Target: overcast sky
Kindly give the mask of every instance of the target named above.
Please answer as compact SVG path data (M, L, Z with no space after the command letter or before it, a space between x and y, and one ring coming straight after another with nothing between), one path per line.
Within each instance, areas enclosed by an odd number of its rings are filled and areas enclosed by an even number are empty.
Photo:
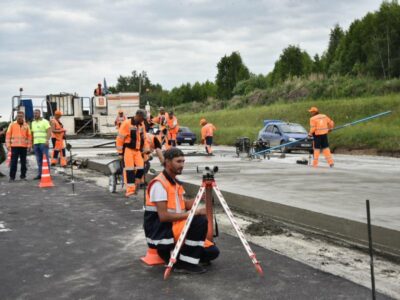
M316 53L321 54L327 47L330 29L338 22L345 30L354 19L363 17L367 12L377 10L381 2L376 0L222 0L73 0L66 1L33 0L2 0L0 12L0 115L9 120L11 96L18 94L18 89L22 86L26 94L43 95L62 92L75 92L83 96L90 96L97 83L106 78L109 85L114 85L119 74L128 75L133 70L146 70L151 80L169 89L182 83L215 79L217 62L224 55L238 50L251 72L265 74L271 71L282 50L290 44L298 45L312 56Z

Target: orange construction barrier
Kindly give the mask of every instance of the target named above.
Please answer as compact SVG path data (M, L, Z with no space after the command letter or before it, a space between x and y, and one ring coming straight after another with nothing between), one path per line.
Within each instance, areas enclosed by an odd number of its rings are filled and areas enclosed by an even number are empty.
M6 166L9 167L10 167L11 159L11 151L12 150L8 151L7 156Z
M46 155L43 155L42 165L42 169L41 180L39 184L40 189L41 188L48 187L54 187L54 185L51 178L49 170L49 165L47 160Z
M141 257L141 260L148 265L152 266L155 265L160 265L165 264L164 260L158 255L157 250L157 249L148 248L146 255L143 257Z

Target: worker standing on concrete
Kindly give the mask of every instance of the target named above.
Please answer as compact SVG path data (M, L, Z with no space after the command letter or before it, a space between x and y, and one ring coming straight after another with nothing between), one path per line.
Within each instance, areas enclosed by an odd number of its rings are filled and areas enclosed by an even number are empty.
M167 148L168 149L172 147L176 147L176 142L177 136L179 129L178 121L176 117L173 112L174 111L170 111L169 115L168 113L167 124L167 131L168 129L167 136L167 141L168 141L166 149Z
M320 113L317 107L312 107L308 110L312 116L310 119L310 127L309 136L314 138L313 146L314 144L314 154L313 167L318 167L318 161L320 154L321 149L330 167L334 167L334 163L331 152L329 148L328 138L328 134L334 127L334 123L329 117L325 115Z
M52 133L51 138L52 142L53 150L51 161L51 165L54 166L58 163L58 157L60 154L60 165L61 167L65 167L67 163L66 160L65 143L64 143L66 131L63 127L63 125L60 120L62 116L62 112L58 110L56 110L54 114L54 118L51 121L51 129Z
M141 179L144 173L144 161L142 155L143 149L148 148L145 126L143 122L145 118L145 110L138 109L134 117L126 120L121 124L116 140L116 145L118 154L121 160L124 159L124 177L126 189L125 197L135 196L137 193Z
M33 138L33 146L35 154L38 167L38 175L33 179L36 180L41 179L42 171L43 155L45 155L48 163L49 161L49 140L51 137L52 132L49 122L41 117L41 111L38 109L34 109L34 119L31 125L32 132Z
M9 182L15 181L16 172L17 172L18 160L20 157L21 166L20 180L26 180L26 175L27 169L26 162L27 152L31 151L32 145L32 138L30 129L24 118L25 116L24 112L18 110L16 121L11 123L8 128L6 135L6 146L8 151L11 151L11 156L10 175Z
M208 155L212 155L212 151L213 135L216 128L213 124L207 122L207 120L203 118L203 119L200 120L200 125L202 126L201 131L201 144L205 144L205 149Z
M146 201L144 217L144 229L146 238L149 248L156 249L159 255L165 262L169 261L171 252L182 231L190 210L194 201L184 201L184 190L182 184L176 177L182 173L185 161L183 152L176 148L172 148L164 152L164 170L149 183L146 193ZM176 272L193 273L204 273L206 269L198 265L204 252L204 243L207 233L207 220L205 216L206 212L204 208L198 208L196 212L177 260L174 266Z
M126 120L126 116L124 114L123 110L119 110L118 113L118 114L115 121L115 125L117 129L119 129L123 121L124 122Z
M159 129L161 132L161 139L162 145L165 145L166 143L167 134L168 132L166 127L167 125L168 113L165 112L165 108L164 107L160 107L159 110L159 115L152 120L153 122L159 124Z

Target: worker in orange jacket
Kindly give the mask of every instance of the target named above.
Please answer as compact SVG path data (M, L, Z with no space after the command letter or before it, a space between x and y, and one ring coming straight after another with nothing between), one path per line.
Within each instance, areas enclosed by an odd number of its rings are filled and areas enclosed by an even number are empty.
M98 83L97 87L94 91L94 96L104 96L103 90L101 84L102 83Z
M207 122L207 120L203 118L203 119L200 120L200 125L202 126L201 131L201 144L205 144L205 149L208 155L212 155L212 151L213 135L216 128L213 124Z
M328 134L334 127L334 123L329 117L325 115L320 113L317 107L310 107L309 111L312 117L310 119L310 126L309 137L314 137L313 147L314 145L314 155L313 166L316 167L318 166L318 161L320 154L321 150L327 161L330 167L334 167L334 161L331 152L329 148L328 138Z
M167 120L167 142L166 149L168 149L172 147L176 147L176 142L177 136L179 129L178 121L176 117L173 112L172 110L168 115Z
M119 110L118 113L118 114L115 120L115 125L117 129L119 129L122 123L122 122L126 120L126 116L124 114L123 110Z
M26 175L27 169L26 162L27 152L32 149L32 137L31 132L29 126L25 121L25 115L23 111L18 111L16 121L11 123L8 128L6 135L6 146L8 151L11 151L11 160L9 177L9 182L15 181L16 171L17 173L18 160L20 157L21 165L20 180L26 180Z
M154 151L159 160L162 165L164 161L164 159L162 151L162 147L160 137L160 131L157 129L152 129L152 133L146 133L146 136L148 148L144 148L143 153L143 157L145 162L149 160L151 156L151 155Z
M141 179L144 174L144 161L142 155L143 149L149 147L146 137L146 132L144 124L146 113L144 110L139 109L133 118L129 118L122 123L119 129L116 141L116 145L117 151L121 160L124 159L124 177L126 189L125 197L135 196L137 193Z
M168 113L165 112L165 108L164 107L160 107L159 110L159 115L151 120L153 121L151 122L159 124L159 129L161 132L161 139L162 145L165 145L166 143L167 134L168 132L166 127L167 125Z
M60 154L60 166L63 167L67 166L65 147L65 139L66 129L64 129L63 125L60 120L62 116L62 112L57 109L54 113L54 118L50 121L52 136L51 134L51 138L53 149L51 160L51 165L54 166L58 163L59 158L58 157Z

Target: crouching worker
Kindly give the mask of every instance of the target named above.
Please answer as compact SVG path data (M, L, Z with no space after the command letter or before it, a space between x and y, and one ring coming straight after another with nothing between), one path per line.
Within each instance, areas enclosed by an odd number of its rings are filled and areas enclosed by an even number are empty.
M176 148L172 148L164 152L164 170L149 183L146 194L146 202L144 218L144 230L149 248L156 249L160 257L167 263L184 226L190 210L193 204L193 200L189 201L185 201L183 197L184 191L182 184L176 177L182 173L185 161L183 152ZM207 232L207 220L205 216L206 212L204 208L198 208L193 219L182 247L174 267L175 272L198 274L203 273L207 270L198 264L201 262L207 263L218 256L219 252L217 247L207 241L205 243ZM210 247L205 249L205 244Z

